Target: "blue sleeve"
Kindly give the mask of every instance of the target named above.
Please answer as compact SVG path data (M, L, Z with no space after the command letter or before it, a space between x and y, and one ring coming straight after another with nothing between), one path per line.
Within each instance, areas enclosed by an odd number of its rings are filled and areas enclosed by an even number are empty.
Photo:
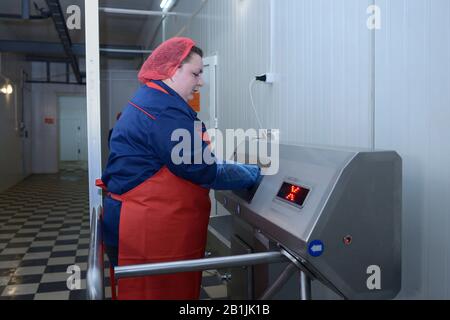
M234 190L249 189L253 187L258 181L261 175L261 170L258 166L254 165L247 165L236 163L227 162L223 163L217 163L217 174L216 178L212 184L204 187L216 190Z
M205 185L212 184L216 178L217 172L216 158L209 148L208 144L202 140L202 136L204 128L201 122L196 122L186 114L174 108L168 108L164 113L160 114L154 124L154 130L152 130L150 137L150 142L162 161L168 168L175 175L199 185Z

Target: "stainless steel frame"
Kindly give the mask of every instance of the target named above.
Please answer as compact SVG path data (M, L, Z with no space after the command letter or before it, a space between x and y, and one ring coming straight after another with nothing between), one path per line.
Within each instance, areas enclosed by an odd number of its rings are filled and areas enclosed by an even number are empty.
M271 252L216 258L172 262L120 267L116 267L114 271L116 279L142 277L154 275L158 275L210 270L214 269L229 268L264 264L281 263L290 261L291 257L286 257L287 253L283 250L276 252ZM105 296L104 283L104 259L103 240L102 236L103 232L102 227L102 208L92 210L91 221L91 233L89 251L87 277L87 298L90 300L104 300ZM278 289L272 287L272 292ZM290 266L296 266L292 262Z
M401 289L401 227L402 205L402 159L396 152L359 149L290 145L281 144L279 172L272 176L265 176L251 201L240 193L228 191L216 191L216 199L235 219L233 235L243 240L251 250L260 251L253 245L256 233L263 234L269 242L285 249L302 264L299 268L304 272L299 281L301 286L300 299L309 299L311 295L310 279L317 279L344 299L394 299ZM302 207L282 201L276 197L283 182L310 188L310 192ZM373 289L367 285L370 267L375 265L380 268L381 289ZM243 148L247 154L239 155L241 159L255 159L257 155L247 153L252 149ZM253 280L257 283L262 283L268 280L273 281L273 273L269 277ZM317 244L324 249L316 256ZM248 226L239 230L235 227L244 223ZM299 294L290 292L289 296L297 298ZM236 297L243 297L243 293L236 293ZM256 143L269 143L261 140Z
M97 209L93 209L91 219L91 233L88 259L87 282L87 296L89 300L102 300L105 298L104 281L104 257L102 245L103 241L102 220L102 208L100 207Z
M227 257L204 259L153 264L123 267L119 267L115 268L115 272L116 278L143 277L145 276L169 274L188 272L211 270L216 269L249 266L253 265L286 262L287 258L280 252L268 252L266 253L262 253Z

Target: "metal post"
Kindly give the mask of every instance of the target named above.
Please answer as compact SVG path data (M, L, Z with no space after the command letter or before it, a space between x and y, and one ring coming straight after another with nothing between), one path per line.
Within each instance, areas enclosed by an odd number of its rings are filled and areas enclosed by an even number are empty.
M103 240L102 223L102 207L92 211L91 222L91 233L89 250L88 261L88 266L86 282L87 295L89 300L104 300L105 296L104 287L104 264L102 244Z
M162 22L162 42L165 42L167 40L166 37L166 30L167 26L166 21L166 17L164 14Z
M29 1L31 0L22 0L22 19L28 20L29 18L30 20L30 5Z
M99 19L98 0L85 0L86 48L86 77L87 113L88 123L87 127L88 131L89 184L90 206L90 213L94 209L100 207L102 203L102 196L100 191L95 185L96 179L100 178L102 173L101 140L101 119L100 96L100 63L99 40Z
M105 48L101 48L100 50L101 52L118 53L138 54L149 54L153 52L153 50L137 50L127 49Z
M273 298L290 278L291 278L292 275L298 271L298 269L296 265L292 263L290 263L285 269L275 282L274 281L273 285L266 290L259 300L269 300Z
M305 301L311 300L311 280L302 270L300 273L300 300Z
M228 257L205 259L193 260L174 262L153 264L122 267L116 267L115 270L116 279L141 277L145 276L169 274L219 269L265 264L287 262L288 260L281 252L269 252L265 253L252 254Z
M245 266L244 268L247 272L246 271L247 277L247 285L248 283L247 290L247 296L249 300L254 300L255 296L254 291L254 270L252 266Z

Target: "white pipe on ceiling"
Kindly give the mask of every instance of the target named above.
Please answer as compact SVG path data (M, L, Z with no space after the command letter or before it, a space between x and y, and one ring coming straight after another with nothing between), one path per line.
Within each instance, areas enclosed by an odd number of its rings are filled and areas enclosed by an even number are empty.
M135 15L152 16L189 16L189 15L181 13L172 12L152 11L138 10L128 9L112 8L104 7L100 7L99 10L101 12L115 14Z
M123 49L105 48L101 48L100 51L102 52L119 53L140 53L145 54L154 52L151 50L139 50Z

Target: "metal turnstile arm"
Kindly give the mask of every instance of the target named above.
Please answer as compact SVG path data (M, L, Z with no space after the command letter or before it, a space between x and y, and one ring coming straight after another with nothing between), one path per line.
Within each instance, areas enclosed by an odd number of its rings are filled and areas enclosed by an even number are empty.
M117 267L115 269L115 275L117 279L124 278L129 278L178 273L191 272L217 269L239 267L253 265L277 263L290 261L280 252L270 252L266 253L260 253L236 256L205 259L181 261L175 262L150 264L133 266Z

